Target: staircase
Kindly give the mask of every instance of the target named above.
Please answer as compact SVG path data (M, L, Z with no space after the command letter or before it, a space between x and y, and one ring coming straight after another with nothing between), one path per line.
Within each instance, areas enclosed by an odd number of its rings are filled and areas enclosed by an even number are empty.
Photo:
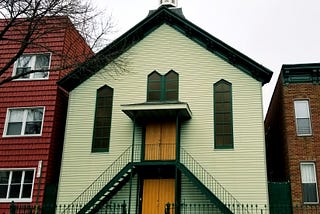
M236 213L246 214L250 213L236 198L221 185L218 181L197 162L191 155L182 148L180 150L180 162L177 163L177 168L189 178L194 184L198 186L201 191L219 208L222 213L227 214L238 214Z
M82 214L90 214L95 213L117 193L138 171L137 167L143 167L144 163L140 161L141 149L141 144L135 149L131 146L126 149L97 179L74 200L62 213L65 214L73 213ZM235 199L220 183L201 166L191 155L181 148L180 151L180 161L175 162L176 167L190 179L210 200L220 211L217 213L230 214L246 214L251 213L244 209L240 202ZM75 210L74 207L81 207Z
M130 177L133 177L136 172L134 165L131 158L132 156L132 146L130 146L102 173L99 177L78 196L62 213L65 214L74 213L83 214L87 214L94 213L119 190L129 181ZM75 211L75 207L79 207Z

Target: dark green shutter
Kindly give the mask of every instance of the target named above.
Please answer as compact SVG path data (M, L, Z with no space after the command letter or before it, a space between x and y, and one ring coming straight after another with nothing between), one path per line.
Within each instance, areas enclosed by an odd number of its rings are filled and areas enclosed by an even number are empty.
M93 139L92 148L92 152L108 152L109 150L110 142L111 120L112 116L113 96L113 89L108 86L105 85L97 90L96 100L95 119L94 124Z
M233 148L233 133L232 100L232 84L224 80L221 80L214 84L214 142L214 149L228 149Z

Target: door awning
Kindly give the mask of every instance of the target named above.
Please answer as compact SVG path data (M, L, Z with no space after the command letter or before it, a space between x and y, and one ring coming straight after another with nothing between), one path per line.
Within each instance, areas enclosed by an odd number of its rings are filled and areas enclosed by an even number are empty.
M129 117L133 120L135 119L136 121L140 122L144 122L155 119L164 119L175 118L177 117L182 120L186 120L191 119L192 115L191 111L188 104L183 102L144 102L146 103L132 104L125 104L121 105L121 110Z

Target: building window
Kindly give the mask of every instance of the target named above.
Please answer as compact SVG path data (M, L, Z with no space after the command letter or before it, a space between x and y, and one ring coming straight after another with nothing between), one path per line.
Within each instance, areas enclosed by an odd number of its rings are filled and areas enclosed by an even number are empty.
M32 198L33 186L34 182L35 170L33 169L27 169L23 170L0 170L0 201L5 202L11 202L12 200L16 201L27 202L31 202Z
M93 135L92 152L108 152L109 150L110 139L111 123L112 114L113 98L113 89L108 86L103 86L97 90L96 105L95 113L94 130Z
M232 107L232 84L224 80L221 80L214 84L214 136L215 140L214 147L216 149L228 149L233 148L233 130Z
M44 111L44 107L38 107L34 108L20 108L8 109L6 122L4 136L28 136L41 135L42 129Z
M29 71L37 71L32 73L24 75L18 78L18 80L40 79L48 79L48 74L49 74L48 70L50 66L50 59L51 57L49 53L44 53L46 54L26 54L21 56L15 63L14 67L13 76L19 75L23 73L25 73Z
M307 100L298 100L294 101L295 114L296 124L297 135L300 136L312 135L311 124L309 108L309 101Z
M147 100L148 102L157 101L177 101L178 99L178 75L175 71L171 70L166 74L164 76L155 71L148 75L148 83L147 96Z
M300 166L301 172L302 189L303 201L305 203L318 203L317 181L316 177L315 164L312 162L303 162L305 163L301 163L301 168Z

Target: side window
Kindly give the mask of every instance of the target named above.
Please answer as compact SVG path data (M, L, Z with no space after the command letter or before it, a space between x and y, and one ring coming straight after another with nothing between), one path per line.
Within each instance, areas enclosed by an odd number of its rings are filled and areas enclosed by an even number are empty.
M32 192L34 183L35 171L34 169L27 169L23 170L0 170L0 201L7 202L11 202L13 199L17 201L24 202L31 202L32 198Z
M233 148L233 130L232 107L232 84L224 80L221 80L214 84L214 149L228 149Z
M37 136L41 135L42 131L43 122L44 116L44 107L38 107L34 108L18 108L8 109L6 121L5 126L4 136Z
M165 76L165 100L170 101L177 101L178 99L178 82L179 82L178 78L178 74L175 72L171 70Z
M155 71L148 75L148 80L147 97L147 101L160 101L161 99L162 81L162 75Z
M94 124L93 139L92 148L92 152L108 152L109 150L110 143L111 121L112 116L113 96L113 89L108 86L103 86L97 90L96 100L95 119Z
M316 175L315 164L312 162L302 162L300 166L301 174L302 188L303 202L306 203L318 203L317 181Z
M164 76L155 71L148 75L147 102L158 101L177 101L178 99L178 84L179 82L178 75L179 74L172 70L165 74Z
M309 108L309 101L307 100L295 100L294 103L295 114L296 128L297 135L300 136L312 135L311 124Z
M51 55L48 53L44 53L46 54L26 54L21 56L15 63L13 72L13 76L28 72L29 71L37 71L32 73L24 75L17 79L18 80L42 79L48 79L49 74L48 70L50 66Z

